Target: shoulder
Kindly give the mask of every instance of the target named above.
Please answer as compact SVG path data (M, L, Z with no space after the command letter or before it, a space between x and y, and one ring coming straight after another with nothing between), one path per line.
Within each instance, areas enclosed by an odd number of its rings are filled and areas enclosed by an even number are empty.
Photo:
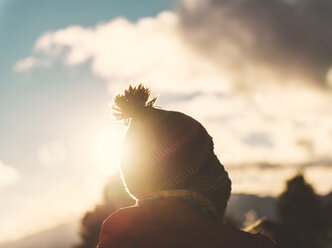
M248 243L252 244L253 247L264 248L274 248L275 246L275 242L268 237L260 233L258 233L254 234L243 231L241 231L243 235L245 235L249 242Z
M159 233L157 232L161 230L158 226L151 222L153 218L151 216L150 209L143 206L133 206L131 207L123 208L113 213L103 222L100 233L99 240L99 248L110 247L134 247L141 243L145 241L146 237L151 238L154 233Z
M132 235L130 233L136 228L132 228L137 221L138 214L136 213L140 210L135 206L124 208L118 210L113 213L106 219L104 221L101 227L99 238L99 247L103 248L104 247L127 247L128 238Z
M250 234L253 235L253 238L257 244L257 247L267 248L271 248L275 247L275 242L271 240L271 239L266 236L262 234L258 233L259 234Z
M140 209L140 208L136 206L132 206L130 207L122 208L116 211L106 218L103 223L101 229L102 232L114 235L118 235L122 233L128 229L132 224L137 222L137 218L139 218L140 214L139 215Z
M253 234L248 232L237 229L225 224L223 232L227 238L225 239L229 238L228 242L231 244L234 244L234 247L246 247L265 248L274 248L276 243L266 236L260 233Z

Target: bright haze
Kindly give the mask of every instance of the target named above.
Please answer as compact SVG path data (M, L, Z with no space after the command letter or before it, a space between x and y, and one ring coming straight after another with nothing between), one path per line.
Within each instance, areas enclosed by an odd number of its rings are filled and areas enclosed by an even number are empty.
M142 1L70 0L48 1L0 0L0 73L0 114L1 118L0 133L0 242L19 237L76 218L101 199L103 186L109 175L117 171L121 149L121 141L125 131L122 125L112 120L109 107L113 95L130 84L142 83L150 87L153 95L159 95L157 105L165 109L177 110L193 116L203 124L214 139L216 153L229 172L233 182L233 192L276 196L283 189L284 181L300 170L322 195L332 191L332 31L332 2L323 0L230 0Z

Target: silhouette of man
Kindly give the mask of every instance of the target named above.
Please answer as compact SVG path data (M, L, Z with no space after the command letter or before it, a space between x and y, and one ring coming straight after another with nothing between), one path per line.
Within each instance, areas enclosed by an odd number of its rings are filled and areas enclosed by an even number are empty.
M231 181L226 170L215 155L212 138L201 124L191 117L179 112L162 110L153 106L157 98L148 101L151 92L141 84L136 87L131 86L122 94L115 95L113 106L114 116L129 126L123 145L124 151L121 162L121 172L124 184L128 192L138 203L134 206L121 209L110 215L103 223L100 234L99 248L190 248L247 248L251 247L264 248L274 247L274 243L266 237L260 234L250 234L234 228L224 223L223 219L231 190Z

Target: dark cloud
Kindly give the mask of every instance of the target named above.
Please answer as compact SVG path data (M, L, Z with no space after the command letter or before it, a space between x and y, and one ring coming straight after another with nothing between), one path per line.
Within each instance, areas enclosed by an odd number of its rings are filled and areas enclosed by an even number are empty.
M321 168L325 168L329 169L332 168L332 160L328 158L322 158L324 159L319 159L311 161L304 163L293 163L287 164L273 163L267 162L253 163L239 164L235 164L228 166L228 170L232 171L233 170L246 170L250 169L271 170L279 170L292 168L296 169L300 171L304 169L317 167Z
M189 101L193 99L202 95L202 93L200 92L195 92L184 94L186 93L167 93L167 92L162 95L163 96L158 97L158 103L160 103L162 105L168 102L176 102Z
M227 170L228 169L230 171L239 171L251 169L270 170L278 170L286 168L285 165L274 163L265 162L261 162L259 163L251 163L232 165L228 166Z
M320 159L297 165L298 168L303 168L301 169L312 167L316 167L320 166L318 167L332 168L332 159L328 158L323 158L321 159Z
M181 25L188 40L205 55L209 55L216 60L229 61L228 65L239 72L248 64L276 69L282 74L286 73L293 76L302 75L323 83L325 75L332 62L332 1L324 0L300 0L296 1L268 0L212 0L196 1L182 1L178 9L181 20Z
M304 149L309 155L313 155L315 150L315 148L314 144L311 140L307 139L298 139L296 142L296 144Z
M268 148L272 148L273 147L273 143L269 134L264 132L253 132L248 135L243 139L243 143L249 146L262 147Z

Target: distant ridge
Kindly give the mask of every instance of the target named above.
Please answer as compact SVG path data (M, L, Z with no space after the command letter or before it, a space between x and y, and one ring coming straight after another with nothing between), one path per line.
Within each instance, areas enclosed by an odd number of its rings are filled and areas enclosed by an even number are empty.
M228 204L227 210L226 214L231 216L237 223L241 223L243 224L246 220L246 215L251 209L255 212L257 219L265 218L272 221L276 221L276 207L277 197L261 197L256 195L248 194L232 194ZM328 201L332 201L332 190L330 193L325 195L320 195L324 203L327 203Z
M228 204L227 210L226 214L231 216L237 223L244 223L246 219L246 215L251 209L255 212L257 219L266 218L271 220L275 220L275 210L276 198L272 197L260 197L256 195L248 194L232 194Z
M77 232L78 228L78 222L73 222L71 223L64 223L52 228L48 229L32 234L20 239L3 243L0 244L0 248L71 248L73 244L78 243L79 241L79 237Z

